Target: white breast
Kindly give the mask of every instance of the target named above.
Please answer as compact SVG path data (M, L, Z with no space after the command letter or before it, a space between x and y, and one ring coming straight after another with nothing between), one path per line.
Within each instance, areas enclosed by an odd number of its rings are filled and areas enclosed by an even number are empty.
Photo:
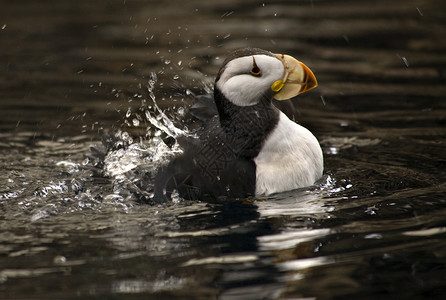
M267 195L312 185L318 179L322 176L323 168L323 157L321 148L317 140L310 131L292 121L285 114L280 113L279 121L276 127L267 138L259 154L254 160L256 164L256 195Z

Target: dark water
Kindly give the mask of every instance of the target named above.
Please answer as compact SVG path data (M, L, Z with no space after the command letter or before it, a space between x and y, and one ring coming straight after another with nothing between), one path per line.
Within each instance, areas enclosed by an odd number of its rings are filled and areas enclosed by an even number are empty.
M440 299L446 298L446 153L445 148L446 94L446 4L436 0L360 1L133 1L38 1L24 0L3 2L0 12L0 275L0 298L201 299ZM325 153L325 179L318 186L265 198L222 203L185 202L180 199L165 207L139 204L143 181L140 170L153 170L173 153L158 138L162 131L188 130L181 119L193 93L207 92L225 55L234 48L254 46L295 56L312 68L319 81L319 87L296 100L300 122L318 137ZM128 149L111 153L105 165L108 177L99 179L83 168L87 163L83 154L105 134L119 132Z

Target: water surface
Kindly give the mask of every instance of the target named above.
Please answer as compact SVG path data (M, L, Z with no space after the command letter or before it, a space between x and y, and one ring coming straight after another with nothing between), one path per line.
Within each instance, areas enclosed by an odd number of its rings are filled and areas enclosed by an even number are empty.
M229 299L374 299L379 298L443 299L446 294L446 177L445 124L446 6L437 0L407 1L227 1L220 3L197 1L25 1L4 3L0 15L0 219L0 298ZM299 121L316 135L324 148L326 177L314 187L256 199L208 203L178 199L166 206L143 205L140 200L150 196L150 181L145 180L178 149L165 146L160 137L193 129L184 119L194 94L210 92L215 74L228 51L248 45L295 56L310 66L318 78L319 87L295 100ZM103 133L118 134L124 148L112 150L105 164L99 166L105 176L94 175L84 155L92 144L100 144Z

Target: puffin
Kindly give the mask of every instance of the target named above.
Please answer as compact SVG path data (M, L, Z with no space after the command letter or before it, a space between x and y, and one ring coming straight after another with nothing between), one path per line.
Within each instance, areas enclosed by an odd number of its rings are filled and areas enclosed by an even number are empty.
M191 200L235 199L268 195L310 186L323 176L323 155L319 142L310 131L292 120L278 108L281 101L288 100L317 86L317 81L314 74L306 65L289 55L277 54L259 48L244 48L233 51L224 61L215 79L213 95L201 97L190 109L191 114L203 122L196 134L196 138L185 138L180 144L184 145L183 153L176 157L158 170L155 180L153 201L160 203L170 200L176 195Z

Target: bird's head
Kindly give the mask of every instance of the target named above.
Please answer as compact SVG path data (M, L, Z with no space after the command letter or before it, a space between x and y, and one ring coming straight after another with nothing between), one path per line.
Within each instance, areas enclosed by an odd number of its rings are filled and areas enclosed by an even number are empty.
M275 54L261 49L251 48L236 50L225 60L220 70L216 79L215 86L225 97L229 101L238 106L249 106L257 104L261 99L274 97L277 100L286 100L311 89L317 86L317 81L312 71L302 63L289 55L279 54Z

